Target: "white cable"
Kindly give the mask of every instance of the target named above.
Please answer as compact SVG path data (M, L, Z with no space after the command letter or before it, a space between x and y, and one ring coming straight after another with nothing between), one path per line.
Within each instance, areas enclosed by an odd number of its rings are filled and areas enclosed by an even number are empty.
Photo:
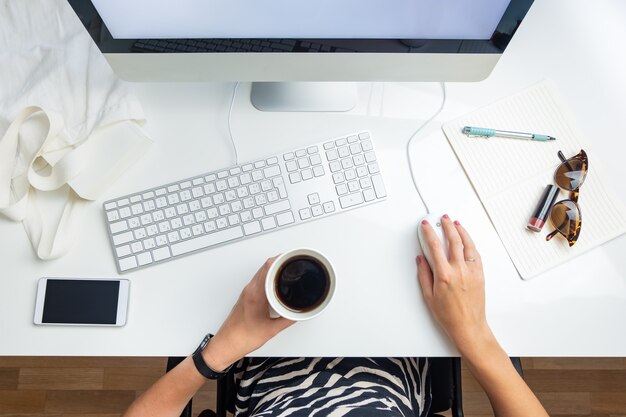
M438 110L427 120L420 126L416 129L410 137L406 147L406 155L408 162L411 178L415 189L417 193L425 207L428 213L430 212L426 203L420 192L416 181L410 156L410 147L413 140L419 132L438 116L440 114L444 107L447 99L447 95L445 83L441 81L440 85L442 90L442 101L440 106Z
M238 155L237 148L233 137L231 123L231 118L234 105L236 96L240 83L241 82L236 82L235 86L234 86L232 95L229 108L227 121L229 137L231 142L234 154L235 160L235 165L238 165L238 159L239 161Z

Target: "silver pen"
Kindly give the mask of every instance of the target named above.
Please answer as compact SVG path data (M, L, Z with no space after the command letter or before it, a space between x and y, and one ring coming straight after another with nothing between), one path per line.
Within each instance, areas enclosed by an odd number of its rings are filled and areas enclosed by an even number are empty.
M482 137L488 138L493 137L499 137L516 139L540 141L551 141L556 140L556 138L548 135L528 133L507 131L485 128L465 126L462 131L465 134L469 136Z

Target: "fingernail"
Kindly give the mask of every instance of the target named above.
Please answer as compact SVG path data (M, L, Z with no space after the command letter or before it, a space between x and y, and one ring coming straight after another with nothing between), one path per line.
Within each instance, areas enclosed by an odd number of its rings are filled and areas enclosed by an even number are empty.
M422 223L423 225L427 225L430 223L426 220L422 220L421 224Z
M460 222L457 220L455 220L454 223L456 225L460 225Z
M445 213L442 217L446 219L449 219L449 216L446 214Z
M418 255L416 259L417 259L418 266L419 265L421 265L422 260L422 256L420 255Z

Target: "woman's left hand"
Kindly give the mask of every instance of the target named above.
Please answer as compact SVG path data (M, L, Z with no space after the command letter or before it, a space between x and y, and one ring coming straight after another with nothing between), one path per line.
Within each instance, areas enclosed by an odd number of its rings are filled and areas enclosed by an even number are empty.
M276 258L268 258L242 291L240 297L227 318L202 354L208 365L215 371L220 372L232 364L263 345L274 336L295 322L282 317L271 319L269 313L269 305L265 293L265 279L267 272Z

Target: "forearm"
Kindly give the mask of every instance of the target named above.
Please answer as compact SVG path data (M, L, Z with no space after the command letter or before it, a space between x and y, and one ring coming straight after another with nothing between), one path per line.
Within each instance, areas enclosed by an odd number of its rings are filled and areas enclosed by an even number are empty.
M196 369L191 357L187 357L184 361L162 377L135 401L124 414L123 417L178 417L181 413L187 403L206 381L206 380Z
M494 413L498 417L538 417L549 416L539 401L515 369L509 357L490 332L481 341L462 349L462 354L471 372L485 391L491 403Z

